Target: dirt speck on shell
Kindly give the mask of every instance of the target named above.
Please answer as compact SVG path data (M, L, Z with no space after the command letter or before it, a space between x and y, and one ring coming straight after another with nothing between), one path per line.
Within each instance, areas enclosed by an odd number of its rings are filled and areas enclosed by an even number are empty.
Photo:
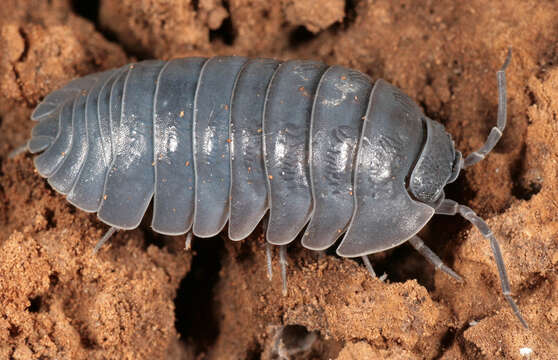
M98 1L86 6L81 1L6 0L0 8L0 334L0 359L155 359L280 359L558 359L558 157L558 66L558 7L552 2L499 1L327 0L318 2L306 0L206 0ZM355 68L375 78L384 78L402 89L420 104L428 116L444 124L460 150L466 154L480 146L496 121L496 73L511 45L514 55L508 71L508 124L501 142L483 162L463 172L459 180L446 188L446 196L469 206L486 219L500 242L513 293L531 330L523 329L503 298L489 243L459 217L436 217L421 233L427 244L467 281L461 285L436 270L406 245L372 258L376 271L389 275L386 283L371 278L359 262L304 250L298 243L289 247L288 296L281 296L278 257L275 253L273 281L268 281L261 228L243 242L214 239L195 239L193 251L184 251L184 237L169 238L151 233L147 222L137 230L119 233L95 257L92 247L108 228L91 215L73 208L35 172L30 154L10 159L5 155L28 138L32 123L28 116L41 98L73 78L141 59L228 54L269 57L314 59Z

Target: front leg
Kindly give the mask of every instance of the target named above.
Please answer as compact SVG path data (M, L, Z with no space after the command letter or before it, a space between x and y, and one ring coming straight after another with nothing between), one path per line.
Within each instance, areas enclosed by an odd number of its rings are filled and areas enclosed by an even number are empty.
M514 313L525 328L529 328L521 314L516 304L511 296L511 292L508 278L500 248L498 243L487 223L481 218L471 209L465 205L461 205L454 201L449 199L446 199L441 202L436 210L436 214L449 215L454 215L459 214L477 228L485 238L489 239L495 261L497 265L503 294L505 298L512 308Z

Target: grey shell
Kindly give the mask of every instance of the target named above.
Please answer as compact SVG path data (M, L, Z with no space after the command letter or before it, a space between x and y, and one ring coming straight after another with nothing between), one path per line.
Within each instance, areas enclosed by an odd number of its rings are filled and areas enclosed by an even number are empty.
M248 237L269 209L267 242L277 245L289 244L304 230L302 245L309 249L320 250L330 247L344 234L337 252L340 256L355 257L383 251L405 242L419 231L434 214L434 202L443 196L443 187L451 175L451 162L455 156L452 144L433 144L445 133L442 126L426 117L415 103L398 89L382 80L373 81L358 71L311 61L280 61L238 57L180 58L172 61L145 61L77 79L47 96L34 112L31 119L39 121L27 146L32 153L43 152L34 159L37 171L75 206L85 211L96 212L103 222L120 229L132 229L138 226L152 200L153 204L152 228L157 232L174 236L192 230L197 237L210 237L220 233L228 221L228 236L235 241ZM449 161L449 173L444 173L429 156L428 147L446 146L443 161Z

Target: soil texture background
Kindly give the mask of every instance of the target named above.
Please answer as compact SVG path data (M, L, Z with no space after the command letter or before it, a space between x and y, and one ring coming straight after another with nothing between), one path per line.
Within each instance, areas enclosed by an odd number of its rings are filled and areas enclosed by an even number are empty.
M558 359L558 35L558 3L554 1L352 0L111 0L89 1L51 0L3 0L0 13L0 359ZM388 274L386 283L370 277L360 262L305 250L296 241L288 248L288 295L282 297L278 253L274 254L272 282L267 278L264 241L260 228L245 241L233 242L222 238L194 239L192 250L184 250L184 237L166 237L151 232L148 219L138 230L119 233L95 256L92 247L108 228L93 215L74 209L34 171L31 154L8 159L7 153L25 142L33 125L28 115L44 96L74 78L143 59L194 56L238 55L284 59L303 58L347 66L393 83L416 100L428 116L441 122L453 136L457 148L467 154L481 146L496 120L497 100L496 71L503 63L508 47L513 47L513 59L508 69L508 124L501 142L485 160L463 172L458 181L446 187L446 196L469 206L486 219L500 242L514 297L531 329L523 329L503 297L489 243L466 222L457 217L435 217L421 233L426 243L466 280L461 284L436 270L407 244L371 258L377 272Z

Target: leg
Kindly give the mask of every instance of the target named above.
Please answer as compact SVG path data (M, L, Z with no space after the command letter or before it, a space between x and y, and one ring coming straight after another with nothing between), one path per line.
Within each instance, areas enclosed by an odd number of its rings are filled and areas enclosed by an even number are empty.
M377 276L369 259L368 256L362 256L361 258L365 265L365 266L370 274L373 278L376 278ZM382 282L384 282L387 278L387 274L385 273L379 277L377 278Z
M370 274L373 278L376 278L377 276L368 257L369 256L362 256L361 258L363 261L366 267Z
M468 155L465 159L462 168L466 168L471 166L482 160L494 147L498 142L506 125L507 110L506 87L506 82L505 71L511 59L511 47L505 61L501 69L497 72L498 92L498 99L497 126L492 128L490 133L484 145L478 150Z
M8 159L12 159L21 154L22 153L26 152L28 150L27 145L27 143L25 143L25 144L18 147L10 152L9 151L8 158Z
M262 221L262 233L264 238L266 249L267 272L267 273L269 281L272 281L273 276L272 261L272 245L268 242L266 241L265 237L267 233L267 226L269 221L267 218L266 221Z
M266 242L266 253L267 265L267 269L268 279L271 281L273 277L272 262L272 250L271 246L272 246L270 243Z
M107 242L112 235L119 229L115 227L111 227L103 236L97 243L94 248L93 253L96 254L103 244Z
M477 228L485 238L489 239L495 261L497 265L503 294L505 298L524 327L529 328L526 322L523 318L516 304L512 298L509 282L500 248L498 243L487 223L481 218L476 215L473 210L466 206L459 204L452 200L445 199L436 210L436 214L453 215L459 214Z
M191 249L191 245L193 236L193 232L190 230L187 234L186 232L185 246L185 250L188 251Z
M429 248L426 246L421 238L416 235L409 240L410 244L436 268L441 270L461 283L463 281L461 277L450 268L444 264L442 260Z
M283 286L282 290L283 296L287 296L287 277L286 268L288 264L287 262L286 255L286 249L287 245L281 245L280 248L280 263L281 267L282 285Z

